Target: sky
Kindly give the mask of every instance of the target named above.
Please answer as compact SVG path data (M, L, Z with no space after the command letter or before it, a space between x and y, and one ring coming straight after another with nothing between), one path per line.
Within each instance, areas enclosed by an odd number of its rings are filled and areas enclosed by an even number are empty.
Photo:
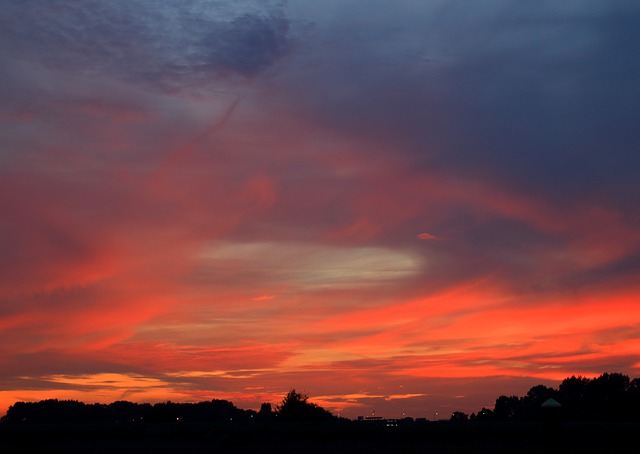
M498 395L525 395L534 384L556 387L565 377L617 372L640 377L640 27L640 3L634 0L583 0L520 2L504 0L256 0L252 1L178 0L4 0L0 6L0 416L14 402L52 398L99 402L194 402L226 398L239 407L258 409L263 401L276 405L292 387L313 401L337 414L446 418L452 411L477 412L483 406L492 408Z

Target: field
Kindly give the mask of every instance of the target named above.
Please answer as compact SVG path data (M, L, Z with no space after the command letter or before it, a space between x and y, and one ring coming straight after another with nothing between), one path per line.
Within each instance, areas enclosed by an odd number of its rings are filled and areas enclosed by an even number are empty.
M0 425L0 452L5 453L157 453L351 453L537 453L553 452L574 453L639 453L640 449L636 443L640 427L639 423L558 423L554 425L538 423L476 423L458 424L447 422L430 422L393 427L354 422L340 424L301 424L291 423L238 425L234 424L132 424L40 425Z

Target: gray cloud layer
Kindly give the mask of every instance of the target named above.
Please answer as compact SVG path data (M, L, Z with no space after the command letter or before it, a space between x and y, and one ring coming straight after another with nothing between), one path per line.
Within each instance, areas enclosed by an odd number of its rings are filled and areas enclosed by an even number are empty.
M376 2L374 7L360 2L341 9L328 21L317 25L313 42L323 42L323 47L315 50L313 65L306 59L287 85L299 88L305 111L334 127L402 143L401 149L410 150L416 163L429 168L443 168L458 174L491 174L515 185L546 191L556 196L565 191L599 191L614 179L629 189L635 181L639 160L640 137L634 125L640 111L639 77L640 33L635 25L640 21L640 8L636 2L539 2L529 3L497 1L483 2L450 1L446 2Z
M227 75L254 76L265 70L287 52L289 25L280 6L271 2L234 2L232 7L224 2L178 1L91 1L79 3L65 0L47 2L33 1L5 1L1 7L0 50L18 59L35 60L55 68L60 67L88 73L111 73L139 83L155 85L165 89L189 89L195 84L202 84L212 77Z

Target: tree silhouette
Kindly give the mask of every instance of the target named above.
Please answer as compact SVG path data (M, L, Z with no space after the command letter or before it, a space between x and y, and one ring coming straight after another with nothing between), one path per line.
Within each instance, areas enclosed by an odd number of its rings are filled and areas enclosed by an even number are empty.
M277 408L277 414L282 420L289 421L327 421L335 418L330 412L319 406L313 403L308 402L308 396L297 392L295 389L291 389L284 398L282 402Z
M579 421L640 421L640 377L630 380L628 376L620 373L604 373L595 379L572 376L562 381L557 390L543 385L537 385L531 388L525 397L503 395L497 398L493 412L484 408L477 414L472 414L470 419L475 420L491 419L500 420L516 420L527 421L544 419L549 414L542 406L548 399L553 398L561 405L563 419Z
M459 411L454 411L456 412L453 412L450 418L450 421L455 422L467 422L469 419L469 415L463 412Z
M571 376L562 381L559 386L560 400L564 404L566 416L572 419L583 419L587 417L588 406L584 397L588 394L589 379L581 376Z
M494 419L494 412L490 409L488 409L484 407L482 407L482 409L475 415L475 419L478 421L490 421Z
M522 399L516 396L509 396L501 395L496 401L494 409L494 415L495 419L500 420L518 419L522 415L523 409L523 403Z
M273 411L271 403L265 403L267 402L263 403L262 402L259 412L258 411L257 417L261 420L266 421L270 421L274 418L275 414Z
M590 382L588 388L588 402L592 407L593 411L598 414L600 419L611 420L616 420L623 419L627 412L625 404L625 399L630 381L628 376L618 373L605 373Z

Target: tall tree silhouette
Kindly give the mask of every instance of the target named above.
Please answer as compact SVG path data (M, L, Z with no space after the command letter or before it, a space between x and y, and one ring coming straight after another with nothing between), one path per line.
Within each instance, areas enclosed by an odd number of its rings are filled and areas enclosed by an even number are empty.
M313 403L308 402L308 396L297 392L295 389L291 389L284 398L282 402L277 408L277 414L282 420L289 421L327 421L335 418L330 412L319 406Z

